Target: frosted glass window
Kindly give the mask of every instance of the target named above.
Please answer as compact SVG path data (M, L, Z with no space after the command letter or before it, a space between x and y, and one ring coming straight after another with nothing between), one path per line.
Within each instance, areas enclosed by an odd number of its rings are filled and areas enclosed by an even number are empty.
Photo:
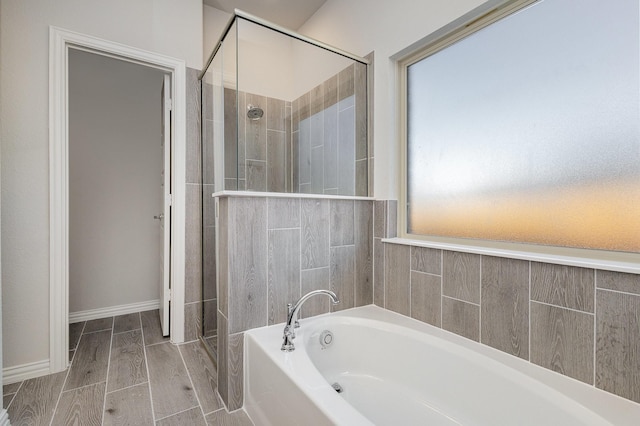
M407 233L635 252L640 251L640 205L639 2L628 0L601 1L591 0L547 0L536 3L485 28L407 67Z

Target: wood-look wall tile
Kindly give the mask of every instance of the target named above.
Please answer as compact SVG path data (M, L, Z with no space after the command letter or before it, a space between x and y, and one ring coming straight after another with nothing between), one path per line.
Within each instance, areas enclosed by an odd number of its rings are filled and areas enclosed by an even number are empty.
M233 236L228 242L229 258L229 335L250 329L267 325L267 261L268 257L267 248L267 203L266 198L233 197L229 199L229 234Z
M300 229L285 229L281 230L270 230L268 234L268 325L285 322L287 318L287 312L286 307L288 303L295 303L300 297Z
M410 314L410 246L391 244L386 244L385 249L385 308L409 316Z
M229 178L238 179L238 124L237 97L234 89L224 88L224 95L224 166L225 178ZM213 145L213 141L210 143Z
M481 280L482 290L482 309L481 342L495 348L524 359L529 359L529 261L501 258L489 256L482 256L482 275Z
M442 328L446 330L475 341L480 341L480 306L473 304L446 297L442 297Z
M332 199L330 202L330 243L331 247L349 245L354 245L354 200L338 200Z
M354 96L355 92L354 83L354 78L355 68L354 64L349 65L349 66L338 73L338 94L339 106L340 110L354 106Z
M202 319L202 302L194 302L196 303L184 304L184 336L185 342L188 342L196 340L202 335L201 323Z
M443 295L451 297L476 304L480 304L480 286L481 256L476 254L447 251L443 251Z
M12 402L16 394L14 393L10 394L7 394L3 395L3 408L6 409L7 409Z
M208 227L215 227L215 199L212 195L215 191L215 186L212 184L206 184L202 186L202 193L204 202L203 207L203 226Z
M386 205L386 225L385 234L387 238L392 238L397 237L398 222L397 221L398 205L397 200L387 200Z
M539 303L531 302L531 362L589 384L593 384L594 374L594 319L593 315Z
M197 397L204 413L209 413L217 410L223 407L215 392L217 385L217 369L200 341L185 344L178 347L183 357L185 364L193 383Z
M186 184L185 227L185 302L187 303L201 300L202 296L202 197L200 185Z
M76 354L68 375L64 390L71 390L76 388L106 381L111 341L111 330L106 330L87 334L84 334L80 340Z
M228 337L229 339L227 319L218 310L218 341L217 339L218 347L218 361L217 370L218 376L217 380L218 388L218 392L221 398L227 407L229 402L229 371L228 364L229 360L228 349Z
M315 115L323 111L324 107L324 88L323 84L321 84L316 86L309 91L310 111L309 110L310 116Z
M311 149L315 148L322 147L324 142L323 136L324 120L323 116L324 114L322 110L313 114L309 119L310 141Z
M384 254L386 244L384 244L380 238L374 238L374 269L373 282L374 304L380 307L384 307L385 283L385 270L384 266L385 252Z
M319 194L323 193L324 187L324 156L323 145L311 148L310 165L310 175L311 179L310 182L311 186L310 189L311 193Z
M204 125L202 130L203 134L203 143L201 151L202 159L202 179L205 184L215 185L215 167L213 159L214 157L214 124L213 120L205 120Z
M106 394L106 397L103 426L138 425L146 425L153 424L153 416L149 391L149 385L146 383Z
M201 117L201 110L200 106L201 98L200 93L201 87L198 78L198 70L187 67L186 72L186 153L187 157L186 178L187 183L201 183L200 159L201 155L200 137L201 125L200 127Z
M599 388L631 400L640 403L640 296L620 293L598 289L597 293L596 322L596 371L595 384Z
M355 263L356 283L356 298L355 302L356 306L363 306L373 303L373 202L369 201L355 201L355 236L354 234L356 255Z
M237 123L237 173L238 179L246 179L246 159L249 158L247 154L247 138L252 137L249 133L247 124L248 120L246 113L239 113L237 117L238 122ZM242 91L237 91L237 99L238 105L247 105L246 98L246 93ZM234 110L233 115L237 114Z
M441 277L420 272L411 271L411 317L432 325L441 327Z
M291 178L292 192L294 193L299 192L300 178L300 172L299 139L299 132L297 131L292 133L291 138L291 163L292 167L291 174Z
M291 117L292 113L291 108L291 102L286 101L285 104L285 192L290 193L294 192L292 188L293 159L292 150L292 134L291 125L292 127Z
M597 287L600 288L636 294L640 294L640 274L634 274L601 270L597 270L596 275Z
M217 294L216 281L217 277L216 272L216 235L216 228L213 226L208 226L203 229L204 234L203 237L203 281L202 296L203 300L209 300L217 298Z
M139 313L133 313L131 314L127 314L114 317L114 321L113 332L114 334L136 330L141 329L141 322Z
M257 120L246 119L245 140L246 147L245 158L248 160L266 160L266 132L267 128L266 123L267 121L263 119ZM246 113L249 105L262 108L266 108L266 97L254 94L246 93L245 106L240 105L239 111L239 115L246 117Z
M297 149L298 161L297 163L298 167L298 180L300 185L306 184L310 184L311 180L311 145L310 124L308 119L300 122L299 129L297 133L298 137Z
M217 298L212 300L206 301L203 302L203 328L202 332L204 337L211 337L217 335Z
M287 229L300 227L300 199L296 198L274 198L272 197L268 199L268 229L278 229L283 228Z
M366 160L368 156L367 136L368 124L367 97L367 65L359 63L354 63L354 80L355 102L356 156L356 160Z
M421 272L438 275L441 275L442 254L442 250L423 247L411 246L411 270ZM479 278L478 280L478 287L479 285Z
M386 238L386 201L382 200L374 200L374 238Z
M146 347L148 366L153 407L155 418L160 419L197 406L198 402L185 367L177 347L170 343L163 343Z
M324 122L323 126L324 144L323 158L324 176L324 189L337 189L338 185L337 174L338 176L338 105L334 103L325 109L323 116Z
M314 269L329 266L330 226L330 215L329 200L311 199L301 199L301 269Z
M285 131L285 101L275 98L267 97L267 101L265 113L266 113L267 125L267 130L272 130Z
M230 413L225 410L219 410L206 416L207 421L210 426L253 426L253 424L248 416L244 410L240 410Z
M546 263L531 262L531 299L537 301L587 312L594 312L595 274L593 269L589 269L570 266L550 264Z
M197 426L207 426L207 424L200 408L201 407L196 407L189 410L181 412L177 414L161 419L157 421L155 426L178 426L182 425Z
M364 197L368 196L368 182L367 178L368 174L367 170L368 164L368 159L356 160L355 171L355 196L359 196Z
M246 160L246 191L252 191L265 192L267 188L267 162L262 160Z
M140 312L141 318L144 342L145 345L150 345L163 342L168 341L169 337L163 336L160 321L159 310L155 310Z
M67 375L67 370L62 372L36 378L25 380L16 394L8 409L9 418L12 425L48 425L53 417L55 407Z
M227 402L227 407L229 411L233 411L242 407L244 391L243 386L244 373L243 368L243 353L244 333L237 333L229 336L228 345L228 364L229 386L229 399Z
M332 312L338 311L355 307L355 246L331 247L331 290L335 292L340 302L339 304L330 306Z
M323 83L324 97L324 107L325 111L330 107L337 104L338 98L338 75L336 74L328 79Z
M140 329L113 335L111 347L110 362L108 377L108 392L147 382L148 379L143 344L142 331Z
M217 296L218 302L218 309L227 317L229 310L229 272L229 260L230 256L229 249L229 213L229 198L218 198L219 202L219 216L218 221L219 227L217 228L218 236L218 248L219 252L217 256L219 264L216 265L219 269L217 278L218 282ZM231 231L231 236L235 236L235 231Z
M285 192L286 175L285 150L285 133L282 131L277 131L267 130L267 168L266 172L267 180L267 191L272 192Z
M349 108L338 112L338 194L351 196L355 195L355 108Z
M99 383L94 385L84 387L62 393L51 425L56 426L79 425L91 425L100 426L102 422L105 392L105 383Z
M329 290L331 289L330 273L330 266L326 267L301 271L301 296L313 291L322 289ZM320 297L316 297L308 300L301 309L299 317L302 318L328 313L330 312L331 307L329 298Z

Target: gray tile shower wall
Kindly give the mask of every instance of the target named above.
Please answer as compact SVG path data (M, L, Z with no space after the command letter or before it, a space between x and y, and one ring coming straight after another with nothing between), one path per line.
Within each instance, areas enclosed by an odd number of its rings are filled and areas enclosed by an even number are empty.
M242 344L244 332L249 329L284 322L286 314L286 304L295 302L302 294L315 289L333 289L338 295L342 303L332 308L326 299L310 300L303 309L302 318L310 316L373 303L372 279L373 269L373 201L351 200L229 196L219 198L220 250L219 288L220 292L217 320L219 343L219 392L229 410L241 408L243 398L242 355Z
M293 192L335 195L351 195L366 196L368 192L368 158L367 137L368 123L366 111L367 103L366 66L353 64L301 96L291 103L292 111L292 147L295 152L293 159Z
M375 304L458 334L633 401L640 403L640 275L458 252L382 242L382 238L394 236L396 201L374 201L374 299Z
M234 89L224 87L225 190L238 190L280 192L287 192L291 187L291 102L240 91ZM263 109L264 114L261 119L252 120L246 117L249 105Z
M185 320L184 328L185 341L196 340L201 335L202 289L202 208L201 145L200 141L201 125L201 91L198 76L199 70L187 68L186 79L186 95L187 109L186 134L187 138L186 143L187 160L186 177L185 206Z

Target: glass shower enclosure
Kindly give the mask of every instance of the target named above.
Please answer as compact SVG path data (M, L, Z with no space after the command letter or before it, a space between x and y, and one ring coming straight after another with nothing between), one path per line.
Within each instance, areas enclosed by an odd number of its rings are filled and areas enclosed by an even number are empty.
M308 38L240 11L236 10L201 74L202 127L203 267L203 299L202 338L213 357L217 359L216 231L214 194L224 191L240 191L338 196L368 196L369 166L367 88L367 60Z

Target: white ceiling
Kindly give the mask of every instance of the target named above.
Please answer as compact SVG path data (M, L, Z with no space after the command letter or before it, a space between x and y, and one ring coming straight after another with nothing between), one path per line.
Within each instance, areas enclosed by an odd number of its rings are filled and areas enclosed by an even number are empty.
M272 22L292 30L298 30L327 0L203 0L204 5L205 4L232 14L236 8L256 16Z

